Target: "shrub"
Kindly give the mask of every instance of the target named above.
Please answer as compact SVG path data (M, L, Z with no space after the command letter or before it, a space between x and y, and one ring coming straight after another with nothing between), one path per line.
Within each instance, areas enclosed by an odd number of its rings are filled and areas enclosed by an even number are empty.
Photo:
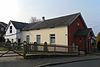
M98 42L97 47L98 50L100 50L100 42Z

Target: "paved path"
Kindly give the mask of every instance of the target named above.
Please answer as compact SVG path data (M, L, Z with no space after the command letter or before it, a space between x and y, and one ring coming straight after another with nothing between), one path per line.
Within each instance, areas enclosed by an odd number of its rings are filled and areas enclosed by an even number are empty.
M24 58L20 56L12 57L0 57L0 67L38 67L42 65L51 64L63 62L67 62L76 60L89 59L93 59L100 58L100 56L98 56L92 55L94 56L90 56L76 57L61 57L47 58L42 58L28 59L22 59Z

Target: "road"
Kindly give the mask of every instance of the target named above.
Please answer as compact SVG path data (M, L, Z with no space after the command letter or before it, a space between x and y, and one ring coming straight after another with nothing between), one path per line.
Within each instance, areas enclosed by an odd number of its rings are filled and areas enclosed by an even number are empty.
M23 59L23 57L21 56L15 56L13 57L0 57L0 67L35 67L47 64L61 62L69 62L74 60L78 60L87 59L98 58L96 59L100 58L100 56L89 56L75 57L58 57L44 58L39 58L27 59ZM78 62L67 64L55 66L52 67L68 67L66 66L70 67L74 67L73 66L75 67L76 64L77 67L81 67L79 66L83 67L81 66L86 67L88 66L86 65L90 66L89 65L92 67L95 67L93 66L97 67L96 66L96 65L100 67L100 63L99 65L100 61L100 60L95 60L91 61L88 61L84 62L86 61L82 62Z
M0 63L0 67L33 67L33 63L30 61L24 61L16 62L18 61L14 62L16 61L12 62L2 62Z
M60 61L65 61L69 58L67 57L59 57L55 58L57 57L51 58L41 58L27 59L22 59L24 58L20 56L17 56L13 57L0 57L0 67L37 67L39 65L49 63L54 63ZM70 58L71 58L71 57L70 56Z
M64 64L51 66L46 66L49 67L100 67L100 60L90 60L86 61L76 62Z

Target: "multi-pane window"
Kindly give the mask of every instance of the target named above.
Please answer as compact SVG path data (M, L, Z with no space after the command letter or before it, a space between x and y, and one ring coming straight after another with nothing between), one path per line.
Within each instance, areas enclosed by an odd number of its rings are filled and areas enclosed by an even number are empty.
M26 42L29 43L30 41L30 36L28 34L26 37Z
M10 26L10 33L12 33L12 26Z
M55 34L50 34L50 44L55 44Z
M36 40L37 44L40 44L41 42L41 36L40 35L36 35Z

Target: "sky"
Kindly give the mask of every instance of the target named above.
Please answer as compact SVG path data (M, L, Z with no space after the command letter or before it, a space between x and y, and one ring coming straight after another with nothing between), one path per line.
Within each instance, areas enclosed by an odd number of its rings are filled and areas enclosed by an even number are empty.
M47 19L63 16L71 14L80 12L81 13L83 18L87 25L87 26L92 28L96 36L98 33L99 31L100 33L100 25L99 27L100 23L100 0L0 0L0 21L7 23L9 23L10 20L25 22L29 23L31 18L32 17L36 17L40 19L41 19L44 15L46 19Z

